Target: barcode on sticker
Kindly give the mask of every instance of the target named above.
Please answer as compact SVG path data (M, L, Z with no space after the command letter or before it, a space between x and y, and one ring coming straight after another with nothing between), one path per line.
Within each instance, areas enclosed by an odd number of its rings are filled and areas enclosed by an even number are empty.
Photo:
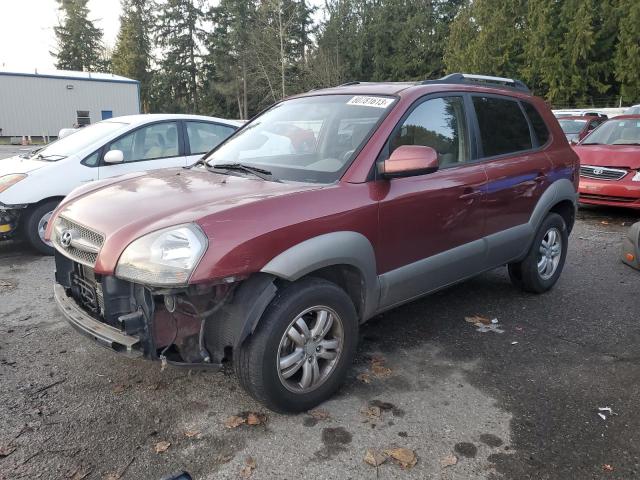
M347 103L347 105L363 106L367 106L381 108L385 108L389 106L394 100L390 98L370 96L353 96Z

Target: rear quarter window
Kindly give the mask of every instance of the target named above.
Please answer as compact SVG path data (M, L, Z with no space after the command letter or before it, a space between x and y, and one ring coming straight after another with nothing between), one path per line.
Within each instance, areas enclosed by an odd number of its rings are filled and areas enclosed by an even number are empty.
M477 117L480 133L483 156L489 157L507 154L532 149L531 135L528 123L518 102L514 100L480 96L473 96L473 102Z
M527 102L522 102L523 107L530 121L538 141L539 146L546 144L549 139L550 134L548 129L544 121L539 113L535 107L531 104Z

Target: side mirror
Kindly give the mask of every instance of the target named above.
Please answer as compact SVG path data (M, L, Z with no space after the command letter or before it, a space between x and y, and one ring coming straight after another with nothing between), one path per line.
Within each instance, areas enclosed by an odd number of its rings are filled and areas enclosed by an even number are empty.
M110 150L105 154L103 159L105 163L110 164L114 164L123 163L124 159L123 151L119 150Z
M435 149L427 146L409 145L404 145L395 149L387 160L382 164L380 173L386 178L390 178L414 176L432 173L438 170L438 154Z

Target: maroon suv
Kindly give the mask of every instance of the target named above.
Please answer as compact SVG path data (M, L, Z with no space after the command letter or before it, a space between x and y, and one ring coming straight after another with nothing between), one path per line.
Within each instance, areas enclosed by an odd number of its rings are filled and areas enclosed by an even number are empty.
M256 118L190 168L138 173L89 184L72 192L54 213L47 234L57 249L55 298L72 326L113 350L178 365L219 367L226 360L232 360L241 383L249 393L275 411L305 411L329 397L344 380L356 350L359 325L379 313L494 268L507 265L513 283L527 291L541 293L551 288L561 275L575 214L579 162L550 110L519 81L457 73L435 81L403 83L355 83L312 92L279 102Z

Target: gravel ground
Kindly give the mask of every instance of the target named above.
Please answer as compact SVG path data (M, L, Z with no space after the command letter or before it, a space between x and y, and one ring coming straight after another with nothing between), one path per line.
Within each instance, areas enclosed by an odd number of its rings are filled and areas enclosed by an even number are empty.
M252 479L276 478L541 479L640 478L640 378L639 273L619 262L619 245L629 223L639 220L633 212L604 209L583 209L571 238L570 250L563 275L555 290L540 296L523 294L511 286L502 268L375 318L361 328L358 358L342 391L320 408L329 415L325 420L307 415L279 415L265 410L245 394L229 371L214 373L171 368L161 371L159 364L120 357L76 334L57 312L52 295L53 259L38 256L16 242L0 243L0 423L0 479L38 478L105 479L156 479L182 468L198 479L238 479L248 456L256 460ZM366 450L404 447L416 451L417 465L406 470L389 460L377 469L363 462ZM463 318L476 314L497 318L504 333L480 332ZM226 419L252 411L267 416L264 425L225 428ZM611 407L615 413L604 420L597 415L599 407ZM372 360L385 363L380 377L371 372ZM170 442L165 452L155 453L159 442ZM454 455L456 465L443 466Z

